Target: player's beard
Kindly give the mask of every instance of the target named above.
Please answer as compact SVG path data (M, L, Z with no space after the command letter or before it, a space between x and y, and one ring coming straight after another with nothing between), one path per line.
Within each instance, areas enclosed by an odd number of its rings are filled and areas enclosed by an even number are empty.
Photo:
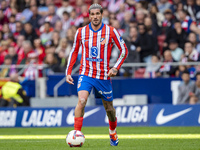
M97 19L97 23L93 23L95 22L93 19L92 24L97 27L98 26L100 25L102 21L100 20L102 19L98 20Z

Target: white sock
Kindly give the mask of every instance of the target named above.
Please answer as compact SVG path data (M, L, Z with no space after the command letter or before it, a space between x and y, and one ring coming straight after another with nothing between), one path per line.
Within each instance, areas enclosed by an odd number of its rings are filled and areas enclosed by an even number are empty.
M109 133L112 134L114 134L116 131L116 129L112 130L109 129Z

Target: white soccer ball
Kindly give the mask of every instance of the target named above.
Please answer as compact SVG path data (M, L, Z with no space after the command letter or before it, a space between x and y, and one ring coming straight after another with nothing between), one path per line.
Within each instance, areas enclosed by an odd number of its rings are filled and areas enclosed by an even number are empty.
M85 140L85 138L84 134L80 131L76 130L73 130L69 132L66 138L66 143L71 147L80 147L84 144Z

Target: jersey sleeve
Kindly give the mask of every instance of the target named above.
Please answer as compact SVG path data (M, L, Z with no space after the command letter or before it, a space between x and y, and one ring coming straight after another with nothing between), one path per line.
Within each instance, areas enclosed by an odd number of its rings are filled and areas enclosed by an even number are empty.
M79 35L80 37L80 32L78 29L75 35L74 42L71 50L70 53L68 60L68 62L66 70L66 75L71 75L72 69L74 64L75 64L78 54L80 44L80 40Z
M112 38L120 51L120 54L117 60L117 61L114 66L116 68L119 70L121 66L125 60L128 54L128 50L126 45L124 41L115 28L113 28L112 34Z

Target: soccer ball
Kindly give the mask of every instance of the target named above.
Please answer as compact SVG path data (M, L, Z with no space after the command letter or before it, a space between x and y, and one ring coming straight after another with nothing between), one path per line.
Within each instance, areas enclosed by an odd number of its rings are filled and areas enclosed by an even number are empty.
M84 134L80 131L76 130L73 130L69 132L66 138L66 143L71 147L80 147L84 144L85 140L85 138Z

